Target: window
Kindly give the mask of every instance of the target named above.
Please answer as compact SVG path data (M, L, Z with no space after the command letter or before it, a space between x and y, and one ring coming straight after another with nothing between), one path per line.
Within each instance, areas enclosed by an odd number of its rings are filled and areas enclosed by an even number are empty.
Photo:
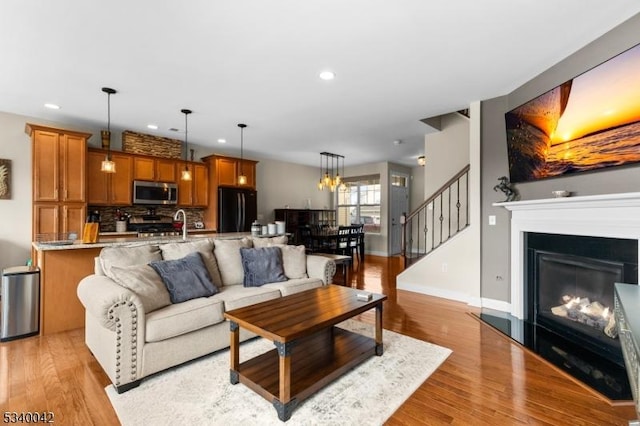
M380 233L380 211L381 189L379 176L369 176L371 177L351 178L344 179L345 188L337 190L337 208L338 216L337 221L338 225L363 224L365 233Z

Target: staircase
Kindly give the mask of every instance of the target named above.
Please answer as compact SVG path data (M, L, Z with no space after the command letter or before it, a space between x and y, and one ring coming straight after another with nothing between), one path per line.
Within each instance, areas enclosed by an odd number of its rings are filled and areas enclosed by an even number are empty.
M462 230L469 226L469 172L470 168L468 164L419 206L415 211L404 217L402 235L402 254L404 258L405 268L437 248Z

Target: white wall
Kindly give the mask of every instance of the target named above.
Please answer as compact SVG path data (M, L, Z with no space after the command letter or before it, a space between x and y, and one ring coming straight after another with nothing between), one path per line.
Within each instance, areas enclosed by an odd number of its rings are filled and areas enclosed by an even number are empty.
M425 194L424 184L425 180L425 175L426 171L424 166L416 166L411 169L410 194L410 212L412 212L426 199Z
M469 120L457 114L451 114L442 117L442 131L425 136L425 150L427 161L425 168L425 198L429 196L465 166L470 163L470 226L397 276L397 288L466 302L475 305L480 305L480 249L479 200L480 138L480 102L471 105L471 119Z
M318 190L316 186L319 178L319 168L271 160L263 160L256 158L251 158L258 160L257 169L258 213L258 220L263 224L275 221L274 209L288 207L299 209L306 208L307 199L311 199L311 209L328 209L332 208L331 192L326 189L322 191Z
M25 264L26 260L30 258L32 213L31 208L32 195L31 176L31 146L29 137L24 132L26 117L0 112L0 159L11 159L11 200L0 200L0 268Z

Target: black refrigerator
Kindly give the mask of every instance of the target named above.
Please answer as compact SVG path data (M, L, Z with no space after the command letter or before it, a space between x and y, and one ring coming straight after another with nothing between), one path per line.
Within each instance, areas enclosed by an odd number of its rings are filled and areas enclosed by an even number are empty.
M249 189L223 188L218 188L218 217L217 232L250 232L252 223L257 219L257 191Z

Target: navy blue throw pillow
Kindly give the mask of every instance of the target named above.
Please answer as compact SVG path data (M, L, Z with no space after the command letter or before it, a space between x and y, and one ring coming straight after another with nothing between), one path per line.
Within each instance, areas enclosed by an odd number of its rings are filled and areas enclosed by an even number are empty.
M282 252L279 247L264 247L262 248L242 248L240 249L244 274L244 279L243 283L244 287L257 287L269 283L287 281L283 266Z
M169 293L171 303L180 303L194 298L205 297L218 293L218 289L213 284L207 269L201 257L200 253L196 252L189 254L182 258L174 260L156 261L150 262L149 265L159 274Z

